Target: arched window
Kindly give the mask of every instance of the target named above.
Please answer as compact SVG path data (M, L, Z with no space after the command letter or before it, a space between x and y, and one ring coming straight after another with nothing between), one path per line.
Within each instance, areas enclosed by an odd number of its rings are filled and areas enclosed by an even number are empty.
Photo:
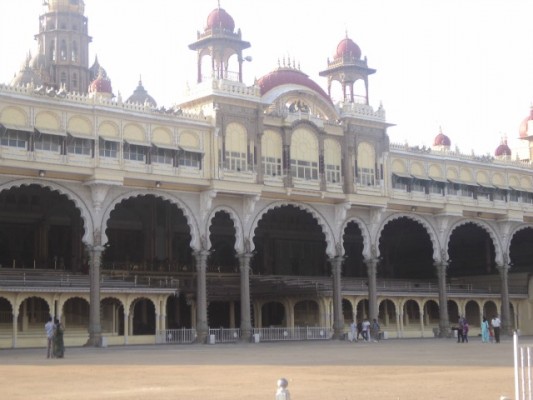
M62 85L66 85L67 81L67 76L65 72L61 72L60 79L60 81Z
M313 133L306 129L296 129L291 136L291 171L294 177L309 180L318 180L318 166L319 162L318 147L318 143L317 139Z
M78 60L78 46L76 41L75 40L72 44L71 59L72 62L77 62Z
M49 52L50 60L52 61L56 61L55 44L55 42L50 43Z
M325 167L326 181L332 183L337 183L341 182L341 147L338 141L330 139L326 139L324 142L324 161Z
M78 77L77 73L73 73L72 78L72 89L78 89Z
M374 147L370 144L366 142L363 142L358 145L357 150L356 173L356 181L358 185L369 186L375 186L375 152Z
M60 52L60 60L62 61L66 61L67 59L67 50L66 41L64 40L61 41Z
M261 146L262 157L263 173L266 176L280 176L282 172L282 139L280 134L274 131L265 131L262 137Z
M241 125L234 123L227 125L225 138L224 159L225 160L224 167L229 170L236 171L246 171L248 168L248 151L247 134L245 128Z

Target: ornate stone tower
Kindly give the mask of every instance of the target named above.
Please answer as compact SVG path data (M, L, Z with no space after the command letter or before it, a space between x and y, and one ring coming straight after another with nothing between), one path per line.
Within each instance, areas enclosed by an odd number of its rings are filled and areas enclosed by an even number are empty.
M206 26L203 33L197 32L197 41L189 45L190 50L196 50L198 55L198 75L197 82L199 83L207 78L224 79L241 82L243 81L242 72L242 65L245 60L242 55L242 51L250 47L250 43L242 40L240 29L235 32L235 24L233 18L223 9L219 6L209 14ZM210 56L212 75L204 77L202 74L202 61L205 56ZM237 55L238 72L229 70L230 59L233 55Z
M331 87L333 81L337 81L342 85L343 97L343 102L348 103L360 103L369 104L368 89L368 76L375 73L375 69L368 68L366 57L361 60L361 51L358 45L352 40L346 36L346 38L340 41L337 47L336 52L332 61L328 60L328 69L319 73L320 76L327 77L328 81L328 93L331 98ZM354 85L359 80L364 81L364 93L354 93ZM356 97L360 99L356 102Z
M40 17L39 33L35 35L38 45L38 52L31 62L31 67L40 75L43 85L58 88L63 87L69 92L87 93L88 88L91 81L89 67L89 44L92 39L88 34L88 21L84 14L85 5L83 0L44 0L45 11Z

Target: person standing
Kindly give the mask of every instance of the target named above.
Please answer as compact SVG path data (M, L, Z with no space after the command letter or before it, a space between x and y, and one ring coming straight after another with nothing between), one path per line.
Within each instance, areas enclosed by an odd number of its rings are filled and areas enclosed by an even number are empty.
M494 337L495 343L500 343L500 333L501 321L498 314L492 319L491 324L494 331Z
M457 334L457 343L461 343L464 342L463 336L463 332L464 318L461 316L460 316L458 321Z
M365 318L363 321L362 326L362 335L365 342L369 342L370 338L369 337L370 325L371 325L369 321Z
M52 317L50 316L48 321L46 322L45 327L45 331L47 339L47 358L53 358L53 344L55 329L55 325Z
M489 323L485 316L483 318L483 323L482 321L481 327L482 343L488 343L490 339L489 332Z
M350 328L351 332L351 336L350 341L354 342L357 341L357 328L355 320L351 323Z
M463 322L462 338L462 342L465 343L465 342L468 343L468 339L469 325L466 319L464 317Z
M64 356L64 329L61 323L58 319L55 319L55 331L53 341L53 353L55 358L63 358Z
M373 321L371 327L371 336L373 341L376 342L379 340L380 326L377 320L378 319L373 319Z

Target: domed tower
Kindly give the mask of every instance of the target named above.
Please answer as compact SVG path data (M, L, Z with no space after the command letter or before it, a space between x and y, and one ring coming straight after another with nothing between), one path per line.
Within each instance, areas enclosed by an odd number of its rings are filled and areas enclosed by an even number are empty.
M346 35L344 39L339 42L332 62L328 58L328 68L318 74L328 78L328 93L331 98L331 90L332 82L336 81L340 83L342 87L343 97L343 102L355 103L357 98L361 99L357 101L369 105L368 84L368 76L375 73L375 69L368 68L366 57L361 60L361 51L358 45ZM358 80L362 80L364 84L364 93L355 93L354 88L355 84Z
M112 87L110 79L106 76L104 76L104 70L101 68L98 77L93 81L91 83L88 88L89 95L96 98L101 99L111 100L114 96L112 92Z
M242 67L244 61L242 51L250 47L250 43L242 40L240 29L235 32L235 23L232 17L223 9L219 6L210 13L207 19L207 23L203 33L197 32L197 41L189 45L190 50L196 50L198 55L198 72L197 83L202 82L205 78L202 74L202 61L204 56L211 56L212 77L216 79L226 79L234 81L242 82ZM230 71L229 66L230 58L235 55L237 55L238 71Z
M500 145L496 148L495 153L495 157L499 159L510 159L511 157L512 152L507 143L507 139L508 138L504 137L501 140Z
M57 88L64 87L66 91L85 93L90 83L88 62L89 44L92 39L88 34L88 21L84 14L84 0L47 0L43 3L46 11L40 17L39 33L35 35L38 45L38 53L34 58L32 66L41 76L43 85Z
M147 104L154 108L157 108L157 103L153 97L148 94L143 85L141 79L140 79L137 87L134 91L132 95L125 101L128 103L140 104L142 105Z
M451 141L449 137L442 132L442 128L439 128L439 134L435 137L433 145L433 149L439 151L447 151L449 150L451 145Z

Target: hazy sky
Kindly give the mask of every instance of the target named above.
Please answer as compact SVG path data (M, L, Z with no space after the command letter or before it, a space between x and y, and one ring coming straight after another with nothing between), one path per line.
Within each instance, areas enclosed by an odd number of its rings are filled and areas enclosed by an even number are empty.
M253 45L244 54L252 56L253 61L244 65L244 80L248 84L278 67L278 59L290 57L318 84L326 89L326 80L317 74L323 70L346 34L358 44L370 67L378 70L370 79L370 103L376 109L382 101L389 122L397 126L388 129L391 142L430 146L440 127L463 153L492 154L505 134L512 148L522 142L517 140L519 122L528 115L533 98L533 0L335 0L323 1L283 0L221 0L221 6L233 17L245 40ZM187 83L194 84L196 77L196 53L186 47L196 40L196 32L204 29L208 15L217 5L217 0L85 0L90 35L94 38L90 48L91 60L97 55L112 81L114 93L121 92L124 99L132 94L141 75L144 86L160 105L170 106L179 100ZM29 51L35 52L34 34L38 32L38 17L42 10L42 0L0 0L0 82L9 82Z

